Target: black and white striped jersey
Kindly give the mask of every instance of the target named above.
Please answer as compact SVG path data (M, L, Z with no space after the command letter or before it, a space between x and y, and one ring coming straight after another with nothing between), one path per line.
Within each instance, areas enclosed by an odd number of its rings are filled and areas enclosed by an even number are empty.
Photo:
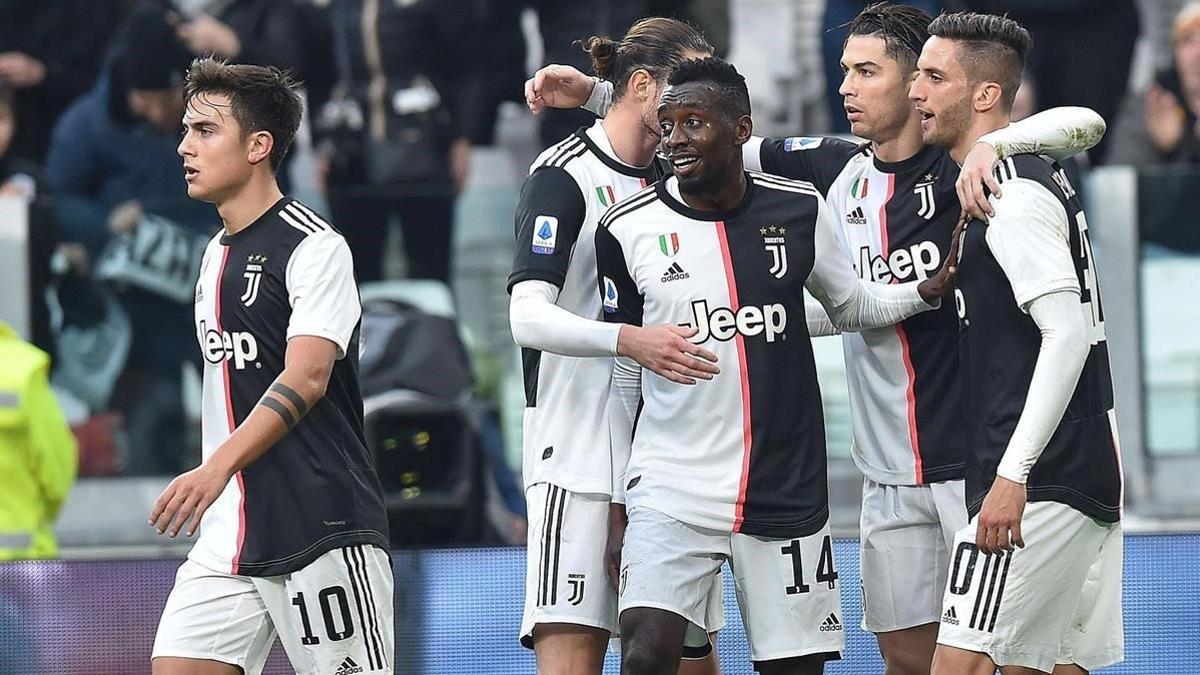
M388 549L387 522L374 460L366 445L362 427L363 404L358 381L360 306L350 250L339 232L302 203L285 197L244 230L215 236L205 249L195 296L196 335L204 358L202 428L203 457L207 458L243 422L283 369L288 339L299 335L323 337L335 343L340 351L324 396L280 441L235 476L205 514L198 540L188 556L212 570L252 576L272 576L296 571L331 549L365 543Z
M591 126L583 128L541 154L531 165L515 216L516 248L508 288L528 279L547 282L559 287L557 305L579 316L599 321L602 303L596 292L595 231L601 216L618 201L644 188L664 173L660 164L635 168L617 159L600 121ZM523 424L523 475L526 486L545 481L575 492L611 494L612 474L606 410L613 362L608 358L575 358L523 347L522 352L526 401Z
M824 195L839 226L839 239L862 279L890 283L927 279L938 271L947 254L960 211L954 184L960 169L944 148L926 147L907 160L887 163L874 156L870 144L816 137L764 139L756 152L747 151L747 166L794 179L811 181ZM938 310L916 315L892 326L842 335L853 429L852 455L863 474L879 484L914 485L963 478L965 457L963 417L960 407L946 402L959 400L961 388L958 370L957 321L953 307L947 302Z
M969 513L975 515L981 507L1024 408L1042 340L1040 330L1027 312L1028 304L1042 295L1063 291L1078 292L1090 346L1085 365L1060 424L1027 478L1028 501L1058 501L1101 521L1116 522L1121 516L1122 480L1103 310L1083 208L1061 165L1036 155L1018 155L1002 161L996 171L1004 196L994 199L998 212L991 222L970 221L962 238L957 297L961 356L965 385L963 400L968 428L967 500Z
M712 380L685 387L646 373L641 380L642 402L626 473L628 506L644 506L699 527L771 537L796 537L816 533L828 517L825 434L820 394L804 312L804 291L806 287L828 307L857 307L863 285L837 242L837 228L822 197L811 184L750 172L743 202L728 212L698 211L687 206L678 192L678 182L671 176L617 205L604 217L595 239L605 320L635 324L691 325L700 331L692 340L717 353L722 371ZM899 319L926 307L913 286L881 287Z

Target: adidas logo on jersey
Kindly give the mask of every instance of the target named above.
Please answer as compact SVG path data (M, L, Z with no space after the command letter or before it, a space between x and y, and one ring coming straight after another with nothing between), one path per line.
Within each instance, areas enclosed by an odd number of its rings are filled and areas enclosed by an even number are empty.
M941 620L942 623L946 623L952 625L959 625L959 620L957 616L955 608L952 605L944 614Z
M664 273L661 279L662 284L663 283L691 278L690 276L676 261Z
M206 322L202 320L199 325L202 335L203 355L209 363L218 364L224 361L232 361L235 369L240 370L244 369L247 363L254 362L258 359L258 346L256 338L250 332L242 331L218 331L207 328Z
M777 337L783 334L787 324L787 313L784 304L776 303L760 307L751 305L742 306L735 312L728 308L718 307L710 311L706 300L697 300L692 302L694 325L699 332L689 340L697 344L702 344L711 337L720 341L732 340L738 333L749 338L763 334L767 343L773 343Z
M819 629L822 632L839 632L843 630L843 627L835 613L831 613L823 622Z
M364 669L355 662L351 657L347 656L343 661L336 671L334 671L334 675L353 675L359 673L363 673Z
M867 225L867 219L861 207L858 207L846 215L846 222L853 225Z
M898 248L885 257L881 255L872 255L869 247L864 246L860 248L857 266L861 277L866 280L884 283L898 281L925 280L938 270L942 263L941 254L936 244L930 241L922 241L906 248Z

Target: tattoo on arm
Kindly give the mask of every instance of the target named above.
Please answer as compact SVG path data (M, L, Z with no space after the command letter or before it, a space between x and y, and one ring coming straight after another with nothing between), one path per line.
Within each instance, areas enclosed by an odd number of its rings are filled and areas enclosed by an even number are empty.
M281 382L276 382L269 387L269 391L275 392L284 396L294 407L297 414L297 418L301 418L307 413L308 407L304 400L297 392Z
M265 395L260 402L261 405L270 409L277 413L283 420L287 429L290 430L295 424L297 420L283 403L277 399L269 395Z

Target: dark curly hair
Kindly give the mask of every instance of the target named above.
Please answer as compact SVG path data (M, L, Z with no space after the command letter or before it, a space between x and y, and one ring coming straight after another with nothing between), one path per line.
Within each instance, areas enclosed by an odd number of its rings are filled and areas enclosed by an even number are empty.
M674 69L668 79L668 85L675 86L696 82L710 84L717 92L726 112L734 118L751 114L751 105L745 79L731 63L716 57L690 60L682 63Z

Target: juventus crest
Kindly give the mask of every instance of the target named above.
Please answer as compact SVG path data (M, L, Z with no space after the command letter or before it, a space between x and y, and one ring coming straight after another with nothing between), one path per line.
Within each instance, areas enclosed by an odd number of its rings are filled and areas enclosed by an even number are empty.
M262 274L262 263L266 262L266 256L256 254L252 254L248 258L247 264L243 276L247 281L244 293L239 297L244 306L249 307L256 301L260 285Z
M936 213L936 206L933 185L937 177L932 174L926 174L922 180L917 183L913 191L920 199L920 207L917 214L927 220L931 220Z
M771 265L768 271L775 278L780 279L784 277L788 270L788 262L784 226L768 226L760 229L760 233L764 238L764 249L771 254Z

